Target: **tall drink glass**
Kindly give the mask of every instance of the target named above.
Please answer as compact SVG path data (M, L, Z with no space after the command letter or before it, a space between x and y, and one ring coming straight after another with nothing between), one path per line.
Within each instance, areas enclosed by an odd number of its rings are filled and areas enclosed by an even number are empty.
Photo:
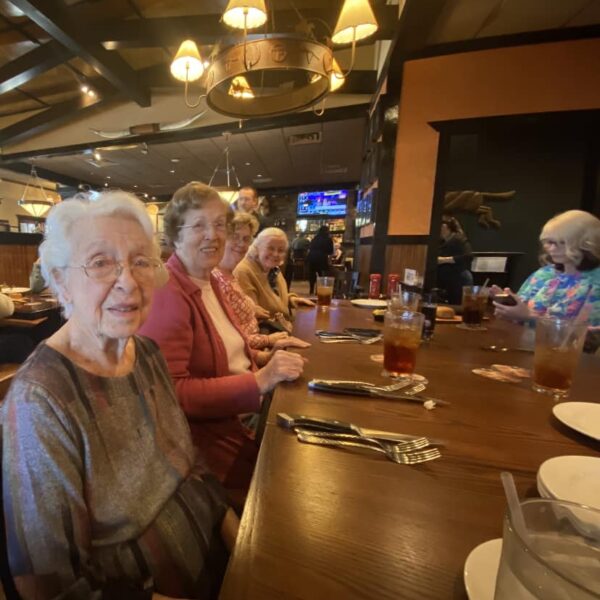
M321 277L317 277L316 287L317 299L317 306L324 310L326 310L331 304L334 285L334 278L329 276L323 276Z
M480 286L463 286L462 308L463 312L463 322L464 328L473 329L484 329L482 324L488 302L489 292L489 288Z
M384 317L384 369L387 375L396 376L413 373L415 369L417 351L421 341L421 337L424 321L424 314L405 310L387 310Z
M398 291L391 294L388 303L388 308L391 310L407 310L412 312L416 312L418 311L421 298L420 294L400 289Z
M600 511L575 503L546 499L531 499L520 503L526 527L524 533L516 530L509 514L505 517L501 560L496 581L494 600L600 600Z
M565 319L550 317L537 318L536 327L533 381L533 390L557 397L566 397L572 384L574 375L582 350L587 330L587 323L576 323L571 319Z

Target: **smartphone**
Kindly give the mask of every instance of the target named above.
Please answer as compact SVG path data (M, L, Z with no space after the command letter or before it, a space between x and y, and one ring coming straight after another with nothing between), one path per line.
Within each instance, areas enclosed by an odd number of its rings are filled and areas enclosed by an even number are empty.
M501 293L499 294L495 294L493 298L494 301L505 306L514 306L518 304L514 297L508 294Z

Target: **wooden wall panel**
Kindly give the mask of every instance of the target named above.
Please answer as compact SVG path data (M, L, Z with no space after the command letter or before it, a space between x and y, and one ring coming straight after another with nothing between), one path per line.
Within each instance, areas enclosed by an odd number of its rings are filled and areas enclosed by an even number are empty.
M404 244L392 245L388 244L386 248L386 259L385 257L386 270L384 280L387 280L387 274L392 273L400 274L400 280L404 279L404 270L407 268L417 270L420 275L424 276L426 267L427 251L427 246L422 244Z
M361 244L359 247L357 261L355 261L355 267L360 273L359 285L366 289L368 288L370 269L372 250L372 246L369 244Z
M29 287L29 276L33 263L38 257L38 247L35 245L22 245L14 244L6 245L2 244L0 247L0 284L7 284L11 286L25 287Z

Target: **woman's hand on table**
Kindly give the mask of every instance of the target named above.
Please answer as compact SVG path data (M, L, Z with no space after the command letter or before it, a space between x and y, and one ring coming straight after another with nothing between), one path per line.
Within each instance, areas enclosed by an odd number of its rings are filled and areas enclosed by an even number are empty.
M289 337L289 334L286 332L276 332L271 334L270 334L266 337L268 337L269 345L276 348L276 344L280 341L285 339ZM278 346L281 348L284 346Z
M273 345L273 350L289 348L298 348L302 349L307 348L311 346L311 344L299 338L292 336L287 336L278 339Z
M511 306L505 305L498 302L493 302L495 309L495 315L500 318L517 321L527 321L535 317L526 303L516 294L509 288L502 289L494 285L490 290L493 295L501 293L508 294L515 300L516 304Z
M300 306L314 307L315 303L307 298L299 297L300 296L295 296L290 299L290 303L293 308L296 308Z
M262 368L255 373L256 380L260 393L263 394L270 391L281 381L292 381L298 378L302 373L306 360L297 354L278 349L266 366Z

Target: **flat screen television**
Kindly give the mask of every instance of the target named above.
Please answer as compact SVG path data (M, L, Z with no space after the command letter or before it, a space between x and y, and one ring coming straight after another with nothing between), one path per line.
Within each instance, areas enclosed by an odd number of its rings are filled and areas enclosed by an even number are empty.
M334 191L329 191L307 192L298 194L297 211L297 216L346 216L348 193L346 190L336 190Z

